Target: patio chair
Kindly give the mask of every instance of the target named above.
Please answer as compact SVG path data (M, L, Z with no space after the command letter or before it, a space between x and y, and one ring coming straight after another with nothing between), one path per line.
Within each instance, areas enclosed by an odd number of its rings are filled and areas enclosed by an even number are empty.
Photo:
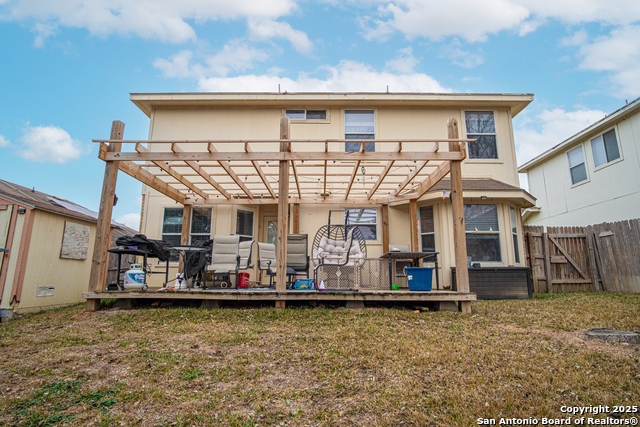
M273 278L276 274L276 266L277 262L276 255L276 248L274 244L258 242L258 267L261 277L264 270L270 279L269 283L269 287L273 287Z
M211 259L211 263L207 266L206 270L205 287L208 278L212 276L214 288L215 287L216 277L225 277L227 285L230 285L232 275L235 275L235 288L237 289L238 270L239 270L241 261L240 250L240 235L225 236L221 235L215 235L213 239L213 245ZM223 278L223 284L225 279Z
M295 272L295 275L304 275L309 279L309 272L310 258L308 254L308 234L290 234L287 238L287 267L291 269Z
M338 267L347 266L349 263L350 253L355 252L353 245L353 235L354 227L348 232L341 258L339 262L331 262L330 265L333 267ZM314 278L317 283L317 272L319 268L325 265L326 256L321 253L319 255L319 263L314 269ZM352 261L352 265L356 266L357 262L353 263Z
M239 270L246 270L253 267L252 262L252 251L253 245L255 241L251 240L252 241L243 241L239 243L239 251L240 259Z

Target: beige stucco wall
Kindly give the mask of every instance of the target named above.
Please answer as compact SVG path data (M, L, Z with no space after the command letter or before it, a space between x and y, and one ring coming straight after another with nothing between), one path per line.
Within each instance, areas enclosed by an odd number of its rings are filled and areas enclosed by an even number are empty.
M21 313L37 311L43 309L83 302L82 293L87 291L96 228L95 224L77 219L62 216L39 210L35 210L35 214L27 264L20 303L13 304L14 313ZM61 259L60 254L65 225L65 221L90 226L90 234L87 259L81 260ZM55 285L54 296L37 297L37 287L43 285ZM19 228L16 229L15 239L19 240Z
M530 193L538 199L537 206L541 208L539 213L531 215L527 220L527 225L564 226L583 226L605 222L611 222L638 218L640 210L640 181L637 177L640 166L639 150L640 146L640 114L636 114L613 125L601 132L587 137L530 170L528 174ZM595 168L590 140L611 129L615 129L621 158L605 165ZM587 171L587 180L572 186L567 152L582 145Z
M151 115L149 139L164 140L279 139L279 120L284 114L284 108L234 108L191 108L154 110ZM370 107L357 106L357 109L373 109L375 113L376 139L415 139L426 138L447 139L447 120L452 117L457 119L460 126L460 138L467 137L464 122L465 109L457 107L436 108L398 107L378 106L373 102ZM488 106L470 108L469 111L493 111L496 125L499 160L465 160L463 164L463 178L492 178L518 187L518 182L510 112L506 109L495 109ZM324 122L291 121L291 139L342 139L344 135L344 108L309 105L293 105L287 108L327 109L328 120ZM420 201L418 205L433 204L436 223L436 246L440 254L441 285L450 286L450 268L454 264L450 201ZM213 206L212 234L234 234L237 209L254 210L254 238L259 241L263 240L262 220L265 215L276 215L276 205L234 205L230 206ZM148 188L143 188L146 197L141 232L152 238L160 238L164 207L177 207L176 203ZM300 233L309 235L310 245L319 228L327 223L328 210L348 207L340 205L304 205L300 206ZM409 210L408 203L389 206L390 244L410 244ZM503 198L497 202L500 222L502 262L491 265L515 265L508 204ZM388 250L382 246L381 206L366 205L360 207L375 207L378 212L378 241L367 242L368 257L377 258ZM243 146L230 144L223 147L219 143L217 147L219 151L242 151ZM150 286L161 286L164 277L161 273L149 278ZM165 268L154 260L154 271L163 272ZM170 278L174 278L177 271L177 264L170 270ZM166 146L158 145L150 149L167 150ZM277 146L264 145L264 149L277 150ZM447 144L441 144L440 151L448 151ZM257 280L257 274L253 272L250 280ZM184 144L183 149L196 149ZM254 247L254 265L257 255Z

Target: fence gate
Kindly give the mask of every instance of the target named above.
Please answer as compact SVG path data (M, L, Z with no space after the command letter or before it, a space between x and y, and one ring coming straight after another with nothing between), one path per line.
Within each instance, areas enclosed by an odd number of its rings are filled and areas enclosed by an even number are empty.
M543 226L524 226L526 263L532 270L533 291L545 293L601 290L598 279L593 245L583 227L548 227L545 233Z

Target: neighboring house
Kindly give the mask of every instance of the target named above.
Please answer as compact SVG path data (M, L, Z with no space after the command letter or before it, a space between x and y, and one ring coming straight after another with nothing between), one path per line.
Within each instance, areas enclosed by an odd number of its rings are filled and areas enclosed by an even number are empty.
M0 318L7 319L14 315L82 302L82 292L87 289L96 228L97 213L65 200L0 179L0 266ZM113 222L112 227L113 241L118 236L135 234L134 230Z
M459 124L460 138L475 138L476 142L470 143L462 168L468 257L484 266L524 266L520 209L534 207L535 199L519 187L512 123L512 119L534 99L532 95L423 94L287 93L205 93L193 94L177 93L173 94L132 94L131 99L150 119L149 140L182 141L180 145L189 146L188 140L228 140L236 143L215 143L217 151L245 151L244 147L236 141L279 139L280 117L289 116L292 139L378 140L447 139L447 120L454 117ZM237 173L237 181L245 182L258 199L246 204L234 196L229 204L215 204L216 192L209 193L214 200L207 204L192 206L189 242L211 238L215 235L237 234L260 242L274 242L277 234L277 201L261 203L263 194L273 201L255 170L261 168L273 189L277 189L278 170L277 162L255 162L253 172L247 174ZM290 220L290 232L308 234L310 245L318 229L326 224L330 210L340 209L345 213L332 218L332 222L358 224L367 238L367 258L376 258L388 251L388 245L407 245L411 243L410 200L381 204L329 204L321 202L290 207L290 217L299 218L299 223ZM451 203L444 191L450 191L446 178L417 200L420 241L416 250L438 251L441 283L445 288L451 285L450 268L455 265ZM151 238L180 243L183 217L183 206L145 185L143 189L141 232ZM353 183L353 191L370 191L387 162L363 162ZM332 198L332 188L343 188L353 165L345 177L328 183L326 189L320 181L323 172L295 177L296 185L317 186L318 197ZM238 187L217 164L199 163L226 189ZM414 172L411 165L397 163L385 171L401 181ZM157 175L181 191L189 191L174 174ZM386 243L382 231L383 215L388 210L389 239ZM361 143L339 142L345 152L358 151ZM171 145L151 142L145 150L167 151ZM161 286L162 274L149 278L153 286ZM381 150L374 142L365 144L365 152ZM165 267L154 261L154 271L162 272ZM194 177L194 171L184 167L185 176ZM159 168L147 165L157 174ZM165 162L155 162L161 169Z
M519 172L528 174L529 192L537 198L537 206L525 211L523 218L527 225L558 226L582 226L640 218L640 97L629 104L602 119L521 166Z

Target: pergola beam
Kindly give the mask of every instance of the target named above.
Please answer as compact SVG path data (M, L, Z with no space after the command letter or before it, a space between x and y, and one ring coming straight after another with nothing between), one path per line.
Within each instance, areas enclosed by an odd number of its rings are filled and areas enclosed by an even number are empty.
M218 182L211 178L210 176L199 164L194 161L186 161L185 163L190 167L201 177L220 192L226 199L230 199L229 193L220 186ZM180 146L176 144L172 144L172 151L175 153L180 153L184 152Z
M276 196L270 184L269 184L264 172L256 160L251 160L251 162L256 171L257 172L266 188L275 200ZM244 147L245 153L252 154L252 150L248 144L248 142L245 142Z
M166 172L179 182L184 185L196 194L206 200L208 197L208 195L190 181L174 170L162 161L158 160L151 160L155 165ZM143 155L152 153L143 146L141 144L137 144L135 148L139 155ZM174 153L174 155L180 155L179 154Z
M466 150L456 152L403 152L399 153L391 152L263 152L240 153L234 152L219 152L215 153L197 152L171 153L167 152L115 153L99 153L99 157L105 161L162 161L166 162L194 160L201 161L313 161L387 161L391 160L398 161L428 160L441 161L462 161L466 155Z
M179 203L184 204L187 196L185 194L169 185L168 183L159 179L154 175L142 168L143 167L132 162L124 161L120 161L118 166L120 170L137 180L159 192Z
M235 172L231 168L230 163L226 161L218 161L219 164L235 182L240 188L250 199L255 198L251 192L242 182ZM211 153L215 153L218 151L211 142L208 146L208 151Z
M373 196L380 185L386 177L389 172L395 161L391 159L385 166L377 181L367 195L368 200ZM394 151L399 153L402 149L402 142L399 142L395 150Z

